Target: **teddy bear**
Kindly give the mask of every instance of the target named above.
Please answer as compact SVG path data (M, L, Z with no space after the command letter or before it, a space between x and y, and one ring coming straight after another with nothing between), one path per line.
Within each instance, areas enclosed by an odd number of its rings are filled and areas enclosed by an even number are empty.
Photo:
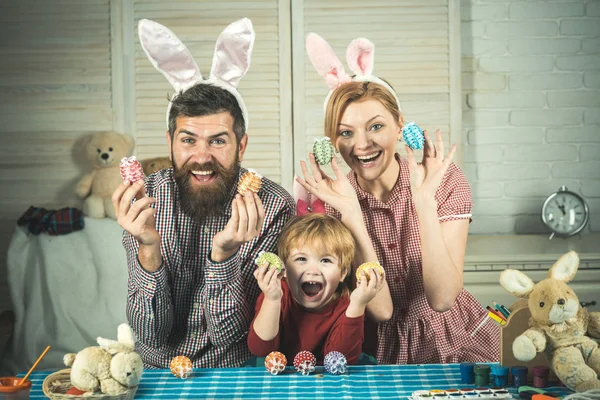
M577 294L566 284L574 278L579 264L579 257L576 252L570 251L559 258L549 271L548 277L536 284L520 270L505 269L500 275L500 283L502 287L515 296L528 299L528 305L531 315L529 322L529 329L515 339L512 348L515 358L521 361L531 361L538 352L543 352L556 375L567 387L578 392L594 389L600 389L600 381L598 377L600 370L600 350L597 342L592 338L600 338L600 312L589 312L581 306Z
M118 326L118 341L97 337L98 346L88 347L76 353L68 353L63 358L64 364L71 367L70 378L71 384L82 392L100 392L111 395L116 395L138 385L141 379L143 371L143 365L140 355L134 351L135 342L132 330L128 324L124 323Z
M88 217L99 219L107 216L116 220L114 208L111 200L111 196L122 180L120 174L120 162L122 158L130 155L134 146L134 141L131 136L114 132L100 132L91 135L84 146L86 157L93 169L91 173L87 174L80 179L76 187L76 193L80 198L84 199L83 212Z
M172 167L171 161L170 161L169 157L157 157L153 158L147 159L141 161L142 168L146 177L157 171L168 168Z

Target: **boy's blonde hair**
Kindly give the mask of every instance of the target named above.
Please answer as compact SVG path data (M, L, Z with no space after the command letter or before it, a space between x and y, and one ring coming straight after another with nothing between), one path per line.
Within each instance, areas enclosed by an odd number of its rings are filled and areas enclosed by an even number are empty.
M350 274L351 267L355 254L355 242L351 233L338 219L324 214L314 213L310 213L305 215L292 218L285 226L278 242L278 255L285 263L289 256L292 250L297 249L305 245L316 248L323 253L335 255L338 259L342 273L347 278Z

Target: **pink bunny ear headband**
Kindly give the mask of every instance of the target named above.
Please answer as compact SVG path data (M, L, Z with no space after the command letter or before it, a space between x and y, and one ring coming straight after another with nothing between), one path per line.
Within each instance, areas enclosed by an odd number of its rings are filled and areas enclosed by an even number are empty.
M372 74L374 61L374 46L367 38L356 38L348 45L346 57L348 65L355 75L354 77L350 77L345 71L341 62L334 52L330 45L320 36L314 33L310 33L307 37L306 42L306 47L309 58L316 71L324 78L330 90L324 102L325 109L334 90L345 83L352 82L372 82L381 85L391 93L395 99L399 110L401 110L400 103L396 93L389 84Z
M165 76L176 92L171 101L176 97L179 92L185 91L198 83L211 84L227 91L235 97L242 112L246 130L248 126L248 113L244 102L237 88L238 83L246 73L250 65L250 60L255 38L255 35L251 21L247 18L243 18L227 26L218 37L216 44L209 78L203 79L199 68L187 48L170 29L153 21L145 19L140 20L138 24L138 33L141 45L145 53L155 68ZM167 125L172 102L170 102L167 111Z

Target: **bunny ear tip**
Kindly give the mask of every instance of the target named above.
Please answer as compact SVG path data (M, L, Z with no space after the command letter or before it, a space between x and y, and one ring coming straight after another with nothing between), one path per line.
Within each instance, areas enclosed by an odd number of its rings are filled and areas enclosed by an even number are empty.
M164 30L165 28L164 26L152 20L148 19L142 19L138 21L138 25L137 26L139 35L140 34L146 34L159 30Z
M161 25L156 22L152 20L148 19L140 19L138 22L138 27L145 27L154 26Z
M352 44L367 47L374 47L374 45L369 39L362 37L360 37L355 39L350 43Z
M244 17L232 23L231 25L236 25L243 26L247 29L253 29L253 25L251 20L249 18L245 17Z
M322 38L319 34L312 32L311 32L307 35L306 40L307 42L322 41L320 42L324 41L323 36Z

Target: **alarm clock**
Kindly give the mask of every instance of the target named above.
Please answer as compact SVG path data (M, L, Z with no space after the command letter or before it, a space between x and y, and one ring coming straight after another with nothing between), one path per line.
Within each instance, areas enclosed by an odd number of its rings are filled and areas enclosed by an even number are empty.
M552 232L550 239L557 235L563 237L568 237L576 234L582 231L588 222L589 218L589 209L584 199L578 194L568 190L565 186L561 186L559 190L547 197L542 206L542 221Z

